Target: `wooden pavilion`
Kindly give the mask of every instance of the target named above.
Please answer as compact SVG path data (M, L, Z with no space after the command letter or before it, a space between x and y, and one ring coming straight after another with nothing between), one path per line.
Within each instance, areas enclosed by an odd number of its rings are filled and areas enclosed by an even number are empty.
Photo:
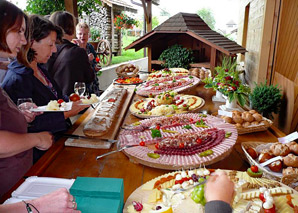
M147 46L148 50L148 69L154 68L160 66L163 62L158 60L161 53L170 46L175 44L179 44L194 51L195 63L190 65L193 67L204 67L213 69L221 59L222 55L234 56L239 53L245 53L246 49L239 45L235 42L212 30L210 28L197 14L178 13L154 29L135 41L124 49L135 49L136 51Z

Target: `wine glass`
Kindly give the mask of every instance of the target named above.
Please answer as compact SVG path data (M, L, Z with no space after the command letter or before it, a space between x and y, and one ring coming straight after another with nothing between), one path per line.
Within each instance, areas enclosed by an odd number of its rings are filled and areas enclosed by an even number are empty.
M18 108L21 110L28 110L32 109L32 104L28 104L31 103L33 103L32 98L18 98L17 103Z
M86 90L86 86L84 82L75 82L74 87L74 92L80 96L80 97L84 95L82 94L84 94Z

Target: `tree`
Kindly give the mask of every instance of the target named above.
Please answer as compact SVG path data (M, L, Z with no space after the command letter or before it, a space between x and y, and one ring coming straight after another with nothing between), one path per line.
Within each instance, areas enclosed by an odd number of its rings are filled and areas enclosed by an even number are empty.
M155 15L152 19L152 29L153 29L159 25L159 21L157 17ZM143 29L144 25L144 21L143 20L139 21L141 20L138 21L139 25L138 23L138 28Z
M152 19L152 29L153 29L159 25L159 21L157 17L155 15Z
M216 22L212 12L210 8L203 8L199 10L198 10L197 14L201 17L208 26L213 30L215 29L215 24Z
M28 0L27 3L26 11L32 14L47 15L48 15L56 11L64 11L65 9L65 5L64 0ZM81 16L84 11L88 16L91 12L95 11L99 11L99 6L101 6L101 1L99 0L78 0L77 5L78 3L78 12L80 16Z

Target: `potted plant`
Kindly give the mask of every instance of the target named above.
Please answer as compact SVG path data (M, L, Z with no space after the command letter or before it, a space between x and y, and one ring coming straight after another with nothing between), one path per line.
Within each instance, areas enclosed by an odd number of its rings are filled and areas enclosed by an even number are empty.
M236 60L232 60L231 58L224 58L222 62L222 65L215 68L215 76L213 77L209 77L202 81L205 83L205 88L212 88L217 91L221 92L223 95L227 97L226 107L230 108L235 108L236 106L237 101L242 106L244 106L246 99L245 99L250 93L250 87L247 85L243 84L239 77L239 72L236 70L237 64Z
M114 22L116 29L120 30L123 29L132 29L133 27L133 25L137 25L137 21L131 17L123 13L122 13L119 15L115 16L114 21Z
M90 30L91 38L90 36L91 41L89 43L93 45L93 46L96 51L99 42L100 40L100 29L95 27L91 27Z
M255 87L252 92L250 96L251 107L256 110L264 116L269 118L273 118L272 113L278 114L277 113L279 112L281 103L282 95L282 90L275 85L267 85L267 81L264 82L266 83L255 84Z
M182 45L174 44L176 45L171 46L167 49L162 52L158 60L163 61L164 61L164 63L160 65L167 68L175 68L173 67L186 68L186 70L189 66L189 64L193 62L194 56L193 58L193 53L191 49L184 48Z

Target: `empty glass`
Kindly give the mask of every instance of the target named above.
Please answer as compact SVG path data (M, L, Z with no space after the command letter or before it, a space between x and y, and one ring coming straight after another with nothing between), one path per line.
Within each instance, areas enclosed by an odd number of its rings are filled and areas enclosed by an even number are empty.
M86 90L86 86L84 82L75 82L74 87L74 92L80 96L83 96Z
M32 103L33 103L32 98L19 98L17 101L17 105L20 110L31 110L33 106Z

